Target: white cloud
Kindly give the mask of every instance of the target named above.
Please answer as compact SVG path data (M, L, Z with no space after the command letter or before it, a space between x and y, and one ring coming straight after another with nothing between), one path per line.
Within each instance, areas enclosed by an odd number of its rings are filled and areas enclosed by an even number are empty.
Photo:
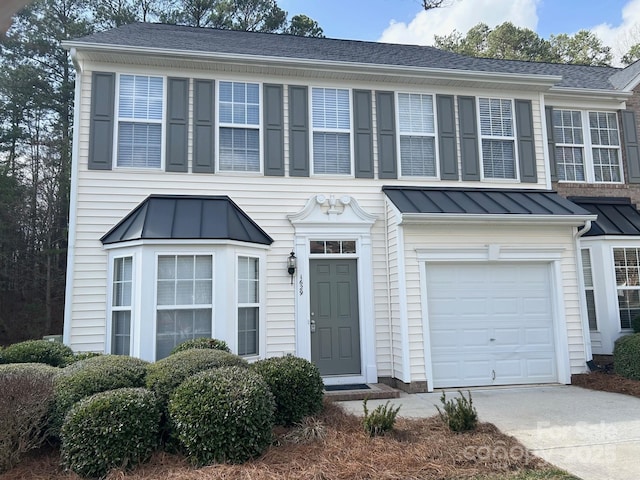
M518 26L530 28L535 31L538 22L537 9L538 0L453 0L452 4L448 7L419 12L413 20L408 23L392 21L389 26L382 34L379 40L383 42L428 45L432 45L434 41L434 35L448 35L455 29L464 34L472 27L480 22L486 23L490 28L508 21ZM640 3L640 0L634 0L634 3Z
M618 25L612 25L604 23L595 26L589 29L597 34L604 44L612 47L612 52L617 60L628 51L630 47L637 43L640 43L640 0L631 0L622 8L622 22Z

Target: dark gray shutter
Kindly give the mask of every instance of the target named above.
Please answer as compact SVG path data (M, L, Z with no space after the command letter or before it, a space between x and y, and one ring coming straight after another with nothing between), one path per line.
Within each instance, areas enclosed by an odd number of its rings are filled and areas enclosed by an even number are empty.
M555 143L553 121L553 107L547 106L545 108L546 129L547 135L547 145L550 167L550 173L551 181L558 181L557 172L557 168L555 156Z
M515 112L517 135L520 176L520 181L526 183L537 183L537 167L534 138L532 108L532 102L529 100L521 100L515 99Z
M195 173L215 173L215 145L214 141L215 137L215 105L214 80L194 80L194 115L193 148L193 160L192 171Z
M275 85L265 84L263 88L264 106L264 123L265 127L264 142L264 174L268 176L284 176L284 144L283 85Z
M394 93L386 91L376 91L376 109L377 131L378 153L378 177L381 179L397 179L397 150L396 143L395 110Z
M112 170L113 148L114 114L115 88L115 73L93 72L92 75L89 149L88 168L94 170Z
M443 180L459 180L457 152L454 95L437 95L436 100L438 127L438 143L440 162L440 178Z
M635 111L623 110L621 113L624 141L624 148L626 159L628 178L628 182L636 184L640 182L640 151L638 141L638 133L636 124Z
M188 124L189 106L188 102L189 90L189 79L183 78L168 78L167 84L168 90L167 97L166 152L166 171L177 172L188 172L188 167L187 145L188 139Z
M462 164L462 180L480 181L480 169L476 107L475 97L469 96L458 96L458 103L459 123Z
M372 98L371 91L365 90L353 90L354 116L354 142L355 164L355 178L374 178L373 155L373 138L372 115Z
M306 86L289 86L289 172L290 176L301 177L309 177L309 139L308 116L308 91Z

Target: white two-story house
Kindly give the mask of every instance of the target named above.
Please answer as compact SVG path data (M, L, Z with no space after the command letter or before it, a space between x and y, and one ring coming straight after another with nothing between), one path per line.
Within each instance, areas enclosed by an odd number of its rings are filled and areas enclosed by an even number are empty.
M77 70L70 231L64 342L76 350L128 354L152 361L165 357L175 345L189 338L208 336L224 339L234 351L250 360L292 353L316 362L327 385L383 381L413 392L442 387L569 382L572 373L583 372L592 354L580 239L596 223L597 215L551 190L560 147L568 147L563 174L570 171L570 136L557 139L553 128L589 132L592 175L606 175L605 183L623 182L627 171L640 172L638 156L629 167L623 162L621 122L636 132L633 116L624 115L638 73L631 70L476 59L424 47L137 23L68 42ZM632 79L622 87L609 79L622 73ZM572 111L584 112L579 123Z

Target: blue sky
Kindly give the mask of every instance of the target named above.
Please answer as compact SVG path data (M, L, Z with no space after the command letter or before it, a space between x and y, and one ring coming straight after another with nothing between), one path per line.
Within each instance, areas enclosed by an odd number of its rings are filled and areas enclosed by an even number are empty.
M450 0L451 5L446 8L423 13L420 0L278 0L278 4L292 15L303 13L318 21L328 37L400 43L432 44L434 32L442 35L450 32L455 28L462 32L481 21L493 26L508 20L520 26L531 28L546 39L550 34L574 33L581 29L593 30L618 54L624 53L631 44L640 42L640 0Z

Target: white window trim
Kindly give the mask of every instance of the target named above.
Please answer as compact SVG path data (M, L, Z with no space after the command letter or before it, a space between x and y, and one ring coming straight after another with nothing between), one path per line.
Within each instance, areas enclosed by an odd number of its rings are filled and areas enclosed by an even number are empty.
M615 294L615 309L617 313L617 322L616 326L618 334L623 334L632 332L632 327L626 328L622 328L621 323L620 306L618 293L619 289L617 282L615 259L615 249L640 249L640 246L620 245L612 245L610 250L611 260L611 265L613 268L613 287ZM632 288L625 288L625 290L640 290L640 286Z
M264 108L263 87L263 82L251 80L225 79L220 79L215 82L215 99L214 103L215 131L215 172L226 175L241 176L262 175L264 167L264 125L263 112ZM258 130L259 140L259 170L253 171L243 171L220 169L220 128L252 129ZM220 121L220 86L221 82L252 84L258 85L259 103L259 122L257 126L252 124L239 124L223 122Z
M113 311L124 311L129 310L131 313L129 354L133 356L134 352L135 323L137 320L136 312L137 302L137 294L136 287L138 278L137 273L137 260L135 252L127 251L108 256L107 287L107 309L105 323L105 329L106 335L104 352L108 354L112 353L113 343L112 339L113 331ZM115 260L122 258L132 258L132 280L131 305L127 308L121 309L119 306L114 309L113 300L114 272Z
M481 181L501 183L507 183L520 182L520 173L518 149L518 137L516 119L515 102L513 98L496 96L478 96L476 99L476 117L478 136L478 143L480 162L480 169ZM485 177L484 170L484 161L482 143L483 139L492 140L502 140L513 141L514 147L514 168L515 178L503 178ZM501 136L483 135L481 129L480 98L492 100L507 100L511 102L513 137Z
M587 323L591 332L599 332L600 323L598 316L598 301L595 289L595 284L593 262L593 253L591 247L586 247L580 246L579 250L580 254L578 255L579 259L580 279L581 283L580 286L583 292L584 310ZM588 304L586 294L587 290L593 292L595 321L596 325L595 329L590 329L589 323ZM584 271L584 265L582 259L582 250L586 250L588 253L590 264L590 270L592 281L592 285L587 287Z
M556 143L554 147L583 147L584 174L585 176L585 181L573 180L563 180L557 179L559 183L603 184L624 184L624 171L623 167L620 128L618 120L617 112L609 110L583 109L568 107L560 107L553 109L560 111L578 111L581 115L581 121L583 140L583 144L574 144ZM619 145L613 146L593 145L591 137L591 131L589 123L589 113L601 113L614 114L618 135ZM593 152L593 148L618 149L618 165L620 173L620 181L596 181ZM549 160L555 163L555 148L554 149L554 157ZM555 128L552 117L552 128Z
M153 328L152 349L154 361L157 361L157 339L158 331L157 310L183 309L211 308L211 334L214 335L216 308L215 310L216 274L215 276L216 255L214 250L209 252L189 250L179 251L171 250L169 251L155 251L154 254L153 283L154 281L153 290L152 319ZM212 299L213 303L209 305L183 305L179 306L167 305L158 306L158 288L159 256L211 256L212 266Z
M309 142L310 176L322 177L325 178L329 177L338 178L355 178L355 155L353 125L353 89L341 87L324 85L313 85L309 87L308 102ZM313 154L314 148L314 132L325 133L349 133L350 167L350 174L341 174L331 173L327 174L321 173L315 173L315 159ZM348 92L349 106L349 127L348 132L346 129L314 128L313 123L313 89L325 89L345 90Z
M166 136L167 100L168 96L167 87L167 77L163 75L148 73L117 72L116 79L114 107L113 155L112 168L115 170L138 171L164 171L165 167L166 143ZM162 120L148 120L132 119L124 117L121 119L119 115L120 85L120 79L122 75L126 75L154 77L162 78L163 84L163 97ZM127 122L147 124L161 124L160 167L127 167L118 165L118 143L119 125L120 121Z
M235 281L235 316L234 331L235 347L234 351L238 352L239 320L238 312L240 308L258 308L257 329L257 339L256 337L257 351L255 354L250 354L242 355L242 358L249 360L256 359L264 357L264 342L262 341L265 327L263 319L265 292L264 286L265 280L265 260L263 256L247 252L237 252L235 256L235 273L234 277ZM240 258L246 258L257 259L258 263L258 277L257 281L258 285L257 291L258 299L258 303L241 303L239 300L239 271L238 264Z
M431 93L400 91L395 93L395 110L398 140L396 143L396 150L398 162L399 179L427 179L432 180L440 178L440 164L438 142L438 122L436 100L436 95ZM400 139L402 135L407 136L434 137L434 150L435 176L430 176L406 175L402 172L402 163ZM434 125L434 134L416 133L402 133L400 127L400 118L401 116L399 102L399 98L400 94L406 94L410 95L415 94L433 97L432 98Z

